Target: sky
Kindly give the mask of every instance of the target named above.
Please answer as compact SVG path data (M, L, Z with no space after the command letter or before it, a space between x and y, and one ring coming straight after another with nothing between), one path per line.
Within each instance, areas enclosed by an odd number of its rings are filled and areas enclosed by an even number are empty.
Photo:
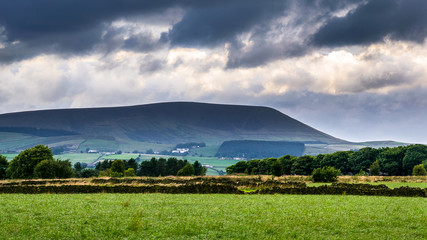
M388 140L427 144L427 0L217 0L60 0L15 0L0 2L0 113L45 109L121 106L176 101L188 101L265 106L274 108L313 127L336 137L352 141Z

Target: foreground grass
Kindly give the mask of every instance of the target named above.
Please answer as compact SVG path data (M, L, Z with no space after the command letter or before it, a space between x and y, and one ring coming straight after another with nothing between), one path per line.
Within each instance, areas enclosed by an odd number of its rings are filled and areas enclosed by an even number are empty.
M425 223L427 216L427 199L423 198L376 197L358 196L323 196L279 195L200 195L136 194L83 194L61 195L50 194L38 195L5 194L0 196L0 239L179 239L284 239L288 238L307 239L420 239L427 238L427 229Z

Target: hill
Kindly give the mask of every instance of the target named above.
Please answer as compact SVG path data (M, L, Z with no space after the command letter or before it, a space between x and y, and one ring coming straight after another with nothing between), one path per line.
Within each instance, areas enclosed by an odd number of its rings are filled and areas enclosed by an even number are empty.
M128 151L137 150L142 152L152 148L154 151L171 150L178 144L193 142L205 143L209 147L219 147L224 141L239 140L281 141L305 143L309 145L319 145L323 149L325 145L335 145L352 144L345 141L331 136L304 124L270 107L212 104L189 102L172 102L123 107L45 110L0 114L0 151L21 150L39 144L47 144L52 147L61 147L73 151L83 151L87 149L95 149L101 151L114 151L119 150Z

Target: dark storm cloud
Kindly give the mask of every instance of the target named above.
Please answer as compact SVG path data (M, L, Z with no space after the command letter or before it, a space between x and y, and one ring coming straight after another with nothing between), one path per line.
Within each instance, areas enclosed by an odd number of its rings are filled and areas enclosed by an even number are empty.
M57 54L65 57L96 52L107 54L120 49L139 52L149 52L169 45L173 47L201 47L212 48L229 43L227 68L256 67L278 59L302 56L320 46L328 46L362 44L380 41L385 37L422 42L427 35L426 24L427 0L371 0L365 4L364 0L271 0L267 1L251 0L124 0L120 1L110 0L15 0L13 1L0 1L0 58L0 63L7 63L33 57L42 54ZM129 32L125 27L115 28L111 27L112 21L123 19L133 22L158 21L171 25L169 31L163 33L160 38L149 32ZM173 8L182 9L182 18L174 23L166 20L167 11ZM353 5L360 6L342 18L331 17L338 11L346 9ZM274 22L281 17L286 17L288 22ZM243 44L245 40L251 41L250 47ZM158 16L153 20L147 20L148 16ZM318 30L318 23L326 23ZM241 39L244 33L249 39Z
M44 53L75 54L85 53L91 50L95 44L102 42L102 35L108 23L117 19L140 15L156 13L159 14L163 11L171 7L178 5L179 1L121 0L123 1L103 0L64 0L60 1L54 0L16 0L12 1L0 1L0 26L5 27L6 40L5 47L0 50L0 61L7 62L20 60ZM142 39L138 36L134 36L125 45L129 46L142 45L135 42ZM191 4L191 2L185 2L181 5Z
M237 34L245 32L255 25L264 23L282 14L287 5L285 1L269 1L248 0L244 1L226 1L221 3L200 8L195 8L188 11L180 22L174 25L167 35L170 40L172 45L187 46L208 46L215 45L229 41L234 38Z
M313 40L316 45L325 46L360 45L368 44L382 41L384 38L389 37L394 40L406 40L421 43L427 36L427 1L423 0L370 0L367 4L359 6L358 8L346 16L340 18L336 17L331 19L314 35Z

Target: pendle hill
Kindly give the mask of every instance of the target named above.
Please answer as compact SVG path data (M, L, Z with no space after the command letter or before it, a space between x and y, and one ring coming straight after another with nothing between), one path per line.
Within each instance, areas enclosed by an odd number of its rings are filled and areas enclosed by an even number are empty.
M189 144L189 152L219 157L276 157L287 154L296 155L326 153L341 150L357 149L368 146L394 146L400 144L393 142L377 142L353 143L330 136L269 107L212 104L189 102L173 102L121 107L45 110L0 114L0 152L17 152L38 144L43 144L69 152L79 152L91 150L102 152L124 151L131 152L144 152L148 151L170 153L180 146ZM202 143L192 145L188 143Z

